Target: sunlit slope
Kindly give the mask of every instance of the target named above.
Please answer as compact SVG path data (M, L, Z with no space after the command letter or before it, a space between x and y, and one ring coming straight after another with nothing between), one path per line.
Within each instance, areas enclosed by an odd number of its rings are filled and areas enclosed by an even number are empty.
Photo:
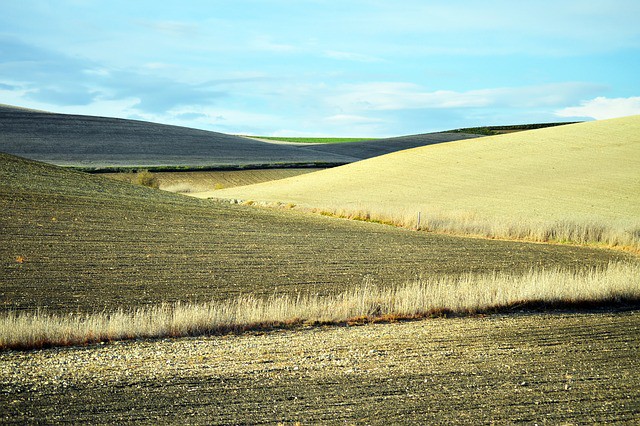
M405 214L443 212L465 217L477 216L494 220L572 220L637 221L640 216L640 115L623 118L577 124L433 145L402 151L344 166L279 181L212 192L210 196L260 201L283 201L314 207Z

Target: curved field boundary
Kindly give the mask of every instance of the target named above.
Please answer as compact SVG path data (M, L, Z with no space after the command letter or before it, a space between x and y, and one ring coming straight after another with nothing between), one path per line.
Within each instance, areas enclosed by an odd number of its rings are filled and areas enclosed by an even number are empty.
M421 134L372 140L360 142L355 142L335 144L316 144L308 146L303 146L303 149L320 152L353 157L357 158L361 160L380 156L398 151L419 147L482 137L483 136L459 132L440 132L436 133Z
M195 171L153 172L154 176L158 179L160 189L171 192L190 194L258 183L276 180L312 172L322 169L310 168L273 168L271 169L264 169L213 171ZM135 173L106 173L101 176L112 179L127 182L134 182Z

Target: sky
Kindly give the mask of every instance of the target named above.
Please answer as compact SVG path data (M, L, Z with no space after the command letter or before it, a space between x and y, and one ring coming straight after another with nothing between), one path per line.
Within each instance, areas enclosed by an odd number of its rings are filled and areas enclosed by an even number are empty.
M433 1L425 0L160 0L50 0L0 0L0 103L57 112L137 119L235 134L285 136L388 137L476 126L604 119L640 113L640 0Z

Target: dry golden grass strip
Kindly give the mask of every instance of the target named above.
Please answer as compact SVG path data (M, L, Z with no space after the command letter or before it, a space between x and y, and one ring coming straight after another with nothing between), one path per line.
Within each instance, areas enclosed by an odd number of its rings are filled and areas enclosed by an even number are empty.
M420 211L416 213L415 209L388 209L383 206L372 207L344 208L337 205L328 204L322 208L298 208L323 215L378 223L418 230L444 234L515 240L519 241L563 243L600 246L619 249L636 253L640 253L640 219L621 219L612 221L577 215L571 219L551 219L545 220L532 217L513 218L509 220L495 220L471 212L455 211L450 212L440 211Z
M522 306L571 307L587 305L602 305L640 302L640 264L614 263L604 269L587 272L569 272L560 270L536 271L520 276L497 273L490 275L467 275L457 278L419 279L401 286L383 289L367 284L333 296L304 296L276 295L263 299L248 295L224 302L197 304L165 304L132 310L79 315L55 315L44 312L4 314L0 319L0 349L29 349L56 346L76 345L124 339L217 334L286 327L303 324L333 324L384 321L419 318L446 313L459 314L472 314Z

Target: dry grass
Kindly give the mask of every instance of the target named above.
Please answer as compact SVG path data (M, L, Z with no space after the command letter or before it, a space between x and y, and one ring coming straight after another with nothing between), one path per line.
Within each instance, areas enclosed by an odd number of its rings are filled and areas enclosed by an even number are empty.
M124 339L211 334L260 330L304 324L332 324L383 321L424 317L446 313L465 314L492 311L523 305L534 306L568 307L594 304L637 303L640 299L640 264L615 263L605 269L579 273L559 270L535 271L516 277L503 273L495 273L491 275L467 275L457 278L419 279L401 286L383 289L366 283L359 287L333 296L304 296L276 295L263 299L248 295L223 302L203 304L166 304L127 311L121 310L109 313L77 315L53 315L45 312L5 314L0 320L0 349L24 349L83 344Z
M406 211L413 227L418 211L425 215L429 229L460 234L468 233L503 238L584 242L596 242L609 245L631 245L638 249L640 219L640 115L625 118L577 124L433 145L397 152L331 169L279 181L217 191L211 197L237 199L271 203L286 202L343 216L368 216L382 222L402 223Z
M160 185L158 178L152 173L147 170L142 170L135 174L132 180L134 184L140 185L152 188L158 189Z
M455 211L451 212L400 209L392 210L379 207L346 209L338 206L328 207L307 210L327 216L374 222L417 230L454 235L536 242L568 243L586 245L598 245L638 253L640 249L640 220L627 220L607 221L591 217L550 220L537 220L532 217L500 221L490 220L472 212Z

